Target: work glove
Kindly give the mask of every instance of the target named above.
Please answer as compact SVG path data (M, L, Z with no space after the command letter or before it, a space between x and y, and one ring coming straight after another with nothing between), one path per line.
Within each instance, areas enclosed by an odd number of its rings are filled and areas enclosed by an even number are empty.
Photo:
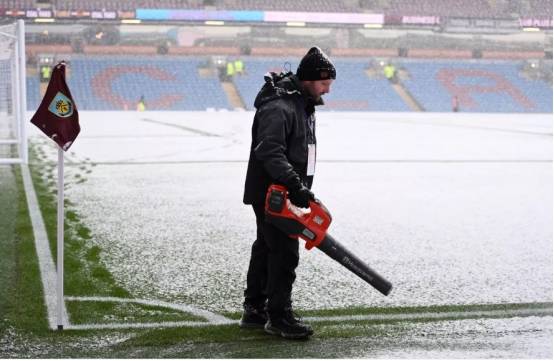
M309 208L309 201L315 201L315 196L309 189L303 185L297 188L289 189L289 198L292 204L298 207L305 208Z

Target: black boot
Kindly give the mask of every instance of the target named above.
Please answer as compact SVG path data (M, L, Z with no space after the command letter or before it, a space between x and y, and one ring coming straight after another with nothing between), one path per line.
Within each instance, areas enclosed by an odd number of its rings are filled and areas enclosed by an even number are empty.
M244 309L242 317L239 324L240 328L263 328L266 323L268 319L267 314L265 310L265 305L263 305L256 307L246 303L243 304Z
M270 314L269 318L264 328L267 334L277 335L289 339L304 339L314 334L311 326L302 322L301 318L296 315L292 310L292 308L288 308L283 312L276 314Z

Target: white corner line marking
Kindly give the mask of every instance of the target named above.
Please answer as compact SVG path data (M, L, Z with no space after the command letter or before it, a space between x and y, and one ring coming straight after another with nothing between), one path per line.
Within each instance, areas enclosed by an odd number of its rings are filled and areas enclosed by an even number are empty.
M213 325L233 323L234 321L212 312L188 305L182 304L178 304L155 300L135 299L130 299L114 297L78 296L66 296L65 301L81 301L106 302L129 303L134 303L151 306L165 307L166 308L180 311L185 313L189 313L195 316L203 318L207 320L207 322L200 322L184 321L182 322L196 324L194 323L203 324L209 323Z
M23 180L29 213L32 225L36 251L37 254L47 313L49 327L52 329L57 329L56 305L57 305L56 292L56 272L50 248L47 234L33 184L28 164L22 164L21 167ZM69 321L64 301L62 309L63 324L69 326Z

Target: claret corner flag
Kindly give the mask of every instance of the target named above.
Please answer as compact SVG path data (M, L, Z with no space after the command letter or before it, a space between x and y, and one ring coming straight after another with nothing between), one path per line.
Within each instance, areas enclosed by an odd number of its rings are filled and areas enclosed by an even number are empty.
M65 80L65 62L61 60L54 68L45 94L39 107L30 121L58 144L58 187L57 196L58 200L57 211L57 267L56 278L57 320L58 330L63 330L64 325L68 322L64 299L64 184L64 153L73 143L80 131L77 109Z
M53 140L65 151L67 151L80 132L80 128L78 118L78 112L68 87L65 80L65 62L63 61L54 66L52 74L46 92L40 105L30 122L35 125L44 133Z

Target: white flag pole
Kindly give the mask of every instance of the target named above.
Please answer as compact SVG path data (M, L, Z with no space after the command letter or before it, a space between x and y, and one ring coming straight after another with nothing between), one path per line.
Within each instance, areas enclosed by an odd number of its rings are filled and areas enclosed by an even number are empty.
M58 146L58 194L57 217L57 318L58 330L63 330L63 316L64 294L63 285L64 276L63 271L64 273L64 157L62 148Z

